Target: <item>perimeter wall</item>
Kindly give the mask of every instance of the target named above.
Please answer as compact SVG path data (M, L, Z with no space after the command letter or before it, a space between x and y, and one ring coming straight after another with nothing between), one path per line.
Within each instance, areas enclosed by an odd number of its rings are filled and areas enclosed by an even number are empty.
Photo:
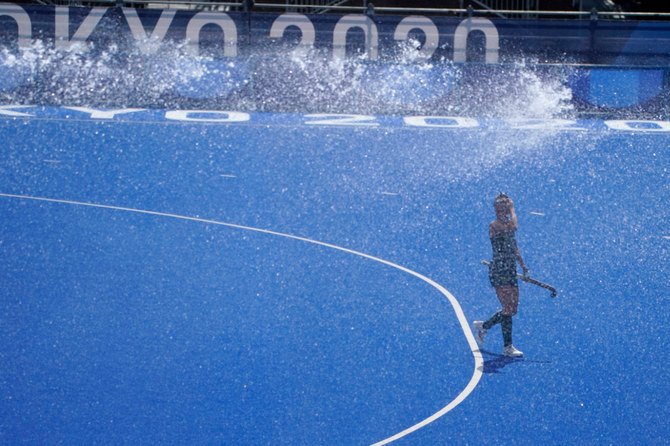
M209 89L219 99L251 94L249 86L268 88L268 82L284 77L281 71L268 74L268 61L295 56L294 48L310 49L327 58L352 59L367 66L430 65L435 86L452 82L471 89L481 80L516 75L510 67L531 66L543 73L571 70L563 79L572 91L572 102L581 112L606 114L667 116L668 67L670 63L670 22L611 20L509 20L478 17L443 17L346 14L304 15L300 14L199 12L183 10L48 7L0 3L0 44L3 48L4 84L0 80L0 90L33 87L41 80L32 73L22 81L11 70L8 54L19 55L39 42L56 50L69 51L82 44L93 45L100 51L109 47L121 48L115 54L155 54L167 46L181 45L186 55L227 62L240 61L235 84L225 89ZM448 66L452 74L447 82L435 67ZM440 97L442 103L458 89L444 87ZM209 94L201 88L191 99L204 99ZM373 76L365 79L367 83L376 81Z

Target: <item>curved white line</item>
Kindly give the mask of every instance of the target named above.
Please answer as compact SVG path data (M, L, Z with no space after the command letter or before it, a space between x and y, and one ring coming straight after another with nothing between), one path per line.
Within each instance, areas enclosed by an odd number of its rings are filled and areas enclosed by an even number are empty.
M390 443L414 432L443 416L464 401L474 389L481 378L483 370L483 359L462 309L456 298L443 286L429 278L419 273L397 264L374 256L328 243L270 230L229 223L213 220L168 213L117 206L60 199L12 194L0 193L0 197L64 204L114 210L178 219L222 226L278 236L329 248L361 257L387 265L411 275L427 283L436 289L447 298L454 310L464 333L475 360L474 372L467 386L451 402L434 414L423 420L385 439L375 443L371 446L380 446Z

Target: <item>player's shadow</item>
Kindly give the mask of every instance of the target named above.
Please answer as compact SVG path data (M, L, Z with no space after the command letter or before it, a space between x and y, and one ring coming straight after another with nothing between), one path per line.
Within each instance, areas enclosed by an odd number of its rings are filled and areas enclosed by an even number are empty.
M484 350L480 350L484 358L483 369L483 373L490 374L500 373L502 369L511 364L525 361L524 358L514 358Z
M490 374L500 373L502 369L512 364L522 363L526 363L528 364L533 363L542 364L550 362L546 361L529 360L525 358L514 358L484 350L480 350L484 358L483 369L483 373Z

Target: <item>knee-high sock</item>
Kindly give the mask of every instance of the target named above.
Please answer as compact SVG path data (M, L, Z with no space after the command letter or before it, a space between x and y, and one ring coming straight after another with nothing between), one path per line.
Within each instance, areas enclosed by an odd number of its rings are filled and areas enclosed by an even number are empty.
M490 319L483 323L482 327L487 330L491 328L497 324L502 322L502 320L503 316L501 311L497 311Z
M512 316L502 315L501 318L502 331L504 346L508 346L512 344Z

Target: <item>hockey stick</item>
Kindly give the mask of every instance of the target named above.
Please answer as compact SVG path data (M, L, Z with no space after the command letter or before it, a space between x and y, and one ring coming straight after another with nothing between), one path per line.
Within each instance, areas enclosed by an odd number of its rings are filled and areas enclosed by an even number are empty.
M550 291L552 299L553 298L557 297L557 292L556 288L550 285L527 276L517 273L517 278L525 282L541 287ZM481 263L486 266L490 266L490 261L486 260L482 260Z

